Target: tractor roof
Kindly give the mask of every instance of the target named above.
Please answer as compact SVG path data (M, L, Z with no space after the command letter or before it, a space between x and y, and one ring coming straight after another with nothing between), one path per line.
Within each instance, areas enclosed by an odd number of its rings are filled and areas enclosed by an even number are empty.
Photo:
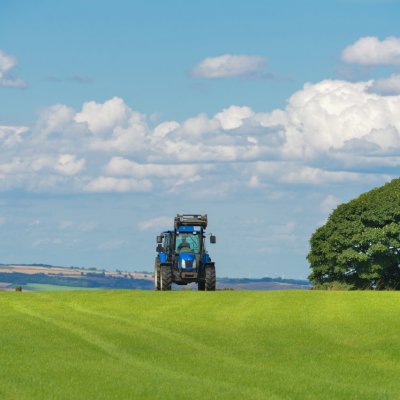
M177 214L174 221L174 227L176 231L180 227L185 227L183 226L192 227L200 227L204 229L207 227L207 214L203 215L193 214Z

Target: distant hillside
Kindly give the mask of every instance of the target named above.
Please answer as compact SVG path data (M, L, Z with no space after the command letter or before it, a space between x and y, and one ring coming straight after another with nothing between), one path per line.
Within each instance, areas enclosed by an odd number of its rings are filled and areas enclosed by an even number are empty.
M305 280L285 279L279 277L275 278L264 277L260 279L240 278L218 278L218 288L224 289L231 288L235 289L256 290L303 290L310 289L311 285L309 281Z
M0 290L11 290L17 286L21 286L26 290L32 290L36 291L45 290L55 286L66 289L70 288L107 289L131 289L154 290L153 274L149 272L108 271L101 269L93 268L71 267L63 267L44 264L33 264L29 265L19 264L0 264ZM310 289L310 282L303 280L299 280L267 277L259 279L237 278L229 278L217 278L217 289L252 290L299 290ZM196 285L192 285L187 287L177 287L177 289L196 289Z
M149 273L119 271L113 272L91 268L63 267L40 264L28 265L8 265L0 264L0 290L5 290L19 285L30 291L29 284L53 285L74 288L120 289L153 289L153 276Z

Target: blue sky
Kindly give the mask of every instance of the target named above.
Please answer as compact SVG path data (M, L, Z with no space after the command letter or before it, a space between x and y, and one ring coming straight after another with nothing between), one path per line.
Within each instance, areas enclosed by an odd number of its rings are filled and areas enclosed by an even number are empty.
M217 235L217 244L210 249L220 276L279 276L303 278L309 274L306 258L309 237L336 205L398 176L400 161L400 3L396 1L291 1L269 2L251 0L246 2L122 1L44 1L36 2L3 0L0 5L0 233L2 248L0 262L38 262L135 270L151 270L154 259L155 237L160 230L170 227L177 212L209 213L211 231Z

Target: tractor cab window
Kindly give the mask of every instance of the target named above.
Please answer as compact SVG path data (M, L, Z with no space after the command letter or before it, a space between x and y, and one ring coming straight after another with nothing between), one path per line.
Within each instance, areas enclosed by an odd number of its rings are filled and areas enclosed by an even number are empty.
M167 249L169 249L171 245L171 238L169 234L168 233L165 237L164 242L164 247Z
M200 253L201 245L200 241L201 239L201 235L197 233L198 234L190 233L180 233L182 234L177 234L176 239L176 245L175 249L177 253L183 252Z

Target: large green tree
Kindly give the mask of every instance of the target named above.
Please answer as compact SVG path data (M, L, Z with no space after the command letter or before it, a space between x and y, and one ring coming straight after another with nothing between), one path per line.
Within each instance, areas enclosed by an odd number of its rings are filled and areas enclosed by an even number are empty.
M313 271L308 278L316 285L324 284L328 285L334 282L339 282L351 285L355 288L362 289L393 289L400 290L400 179L395 179L381 187L372 190L345 204L340 205L333 211L325 225L317 229L310 239L311 249L307 258Z

